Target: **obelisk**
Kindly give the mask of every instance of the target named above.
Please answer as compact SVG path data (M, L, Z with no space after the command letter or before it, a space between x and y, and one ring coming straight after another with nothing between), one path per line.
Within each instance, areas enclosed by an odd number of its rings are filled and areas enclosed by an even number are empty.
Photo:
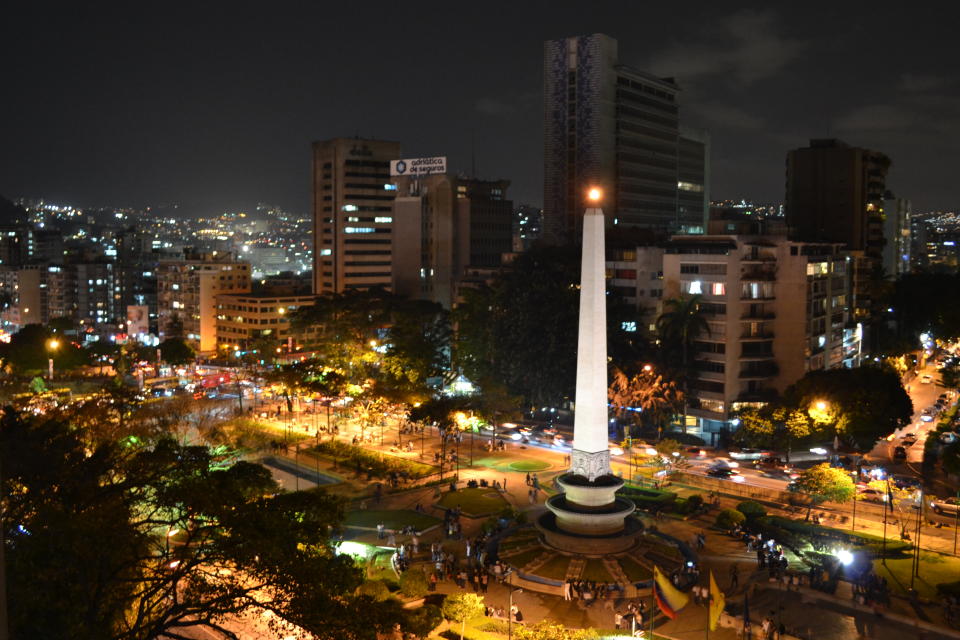
M607 403L607 366L604 216L602 209L598 207L601 193L598 189L591 189L588 198L594 206L586 209L583 219L582 251L574 435L570 473L586 477L590 481L611 473L608 444Z

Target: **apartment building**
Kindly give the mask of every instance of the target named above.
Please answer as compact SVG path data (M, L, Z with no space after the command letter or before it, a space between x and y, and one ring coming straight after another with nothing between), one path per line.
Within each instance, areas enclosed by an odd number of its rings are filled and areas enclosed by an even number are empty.
M187 252L182 259L160 260L157 269L157 288L159 336L161 341L171 336L171 331L178 321L183 324L183 338L195 344L201 353L213 353L217 347L217 295L228 293L248 293L251 289L250 267L248 263L238 261L232 254L214 251L209 253L197 253Z
M233 293L217 295L216 339L220 350L229 352L246 350L263 337L276 348L282 348L285 343L295 349L299 347L298 336L291 328L290 314L299 308L313 305L315 300L314 295L277 295L276 291L266 291L252 293Z
M715 443L738 409L767 402L809 371L859 365L862 328L852 322L850 256L841 243L807 243L788 240L785 235L731 235L675 235L663 249L663 296L667 298L688 295L702 296L701 309L708 321L709 330L697 338L692 356L693 378L689 383L688 410L688 429Z

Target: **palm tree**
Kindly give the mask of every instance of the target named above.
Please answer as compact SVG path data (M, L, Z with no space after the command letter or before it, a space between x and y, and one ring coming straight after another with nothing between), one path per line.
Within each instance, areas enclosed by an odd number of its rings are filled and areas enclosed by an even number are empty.
M656 324L661 340L667 349L678 349L681 354L681 376L683 387L683 414L682 429L686 433L686 425L688 381L690 374L690 355L697 337L704 333L710 334L710 327L701 308L701 295L695 294L686 297L682 296L664 301L664 312L658 317Z

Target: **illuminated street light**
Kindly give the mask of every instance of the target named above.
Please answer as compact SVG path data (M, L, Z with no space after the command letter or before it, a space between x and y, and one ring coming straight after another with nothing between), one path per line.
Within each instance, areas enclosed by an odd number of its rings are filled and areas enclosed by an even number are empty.
M848 566L852 563L854 558L852 552L846 549L837 549L834 554L838 561L844 566Z
M602 197L602 192L598 187L594 187L589 189L587 196L589 201L595 203L599 202Z
M52 354L60 348L60 342L57 338L52 338L47 341L47 349L51 354L48 360L48 379L53 381L54 373L54 362Z

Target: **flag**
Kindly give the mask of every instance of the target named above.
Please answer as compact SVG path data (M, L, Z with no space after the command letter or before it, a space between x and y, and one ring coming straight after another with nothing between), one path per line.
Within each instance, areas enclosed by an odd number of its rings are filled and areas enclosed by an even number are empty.
M710 599L709 602L709 627L711 631L716 630L718 625L719 619L725 608L725 597L723 593L719 588L715 580L712 570L710 571L709 586Z
M678 590L662 572L654 564L654 583L653 588L655 601L660 610L671 619L676 619L678 612L687 604L689 599L687 595Z

